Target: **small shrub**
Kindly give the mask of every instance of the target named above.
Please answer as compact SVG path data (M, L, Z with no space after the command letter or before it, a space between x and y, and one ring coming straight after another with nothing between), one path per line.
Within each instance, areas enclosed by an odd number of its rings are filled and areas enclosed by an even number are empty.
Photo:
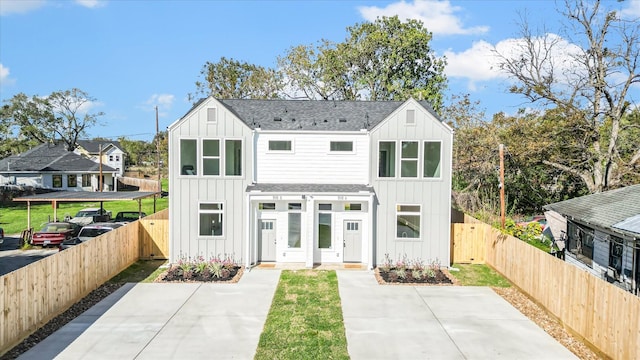
M381 271L386 273L389 272L392 266L392 260L387 252L385 255L385 257L380 268Z
M411 275L414 279L418 280L422 279L423 274L423 270L421 269L415 269L415 268L411 271Z
M400 279L405 279L407 276L407 271L403 268L398 268L392 271L397 275L397 277Z

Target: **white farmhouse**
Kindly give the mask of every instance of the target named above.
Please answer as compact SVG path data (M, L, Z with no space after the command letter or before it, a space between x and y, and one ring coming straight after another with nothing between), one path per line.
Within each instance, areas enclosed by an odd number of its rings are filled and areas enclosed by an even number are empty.
M170 259L173 263L186 257L232 254L247 266L266 262L303 264L308 268L320 263L358 263L371 268L381 263L387 253L395 259L405 255L410 259L437 260L447 267L450 260L450 201L453 131L431 109L428 103L411 99L404 102L264 100L221 100L210 97L200 101L180 119L169 127Z

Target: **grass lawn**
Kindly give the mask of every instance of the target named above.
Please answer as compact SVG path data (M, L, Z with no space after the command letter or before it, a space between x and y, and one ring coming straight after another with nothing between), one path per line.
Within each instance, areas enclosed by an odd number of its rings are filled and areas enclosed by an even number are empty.
M27 207L26 203L17 203L16 205L7 207L3 206L0 210L0 225L4 230L5 234L19 234L27 228ZM54 215L51 203L31 205L31 224L35 231L39 231L43 224L53 219ZM84 203L59 203L59 207L57 211L57 218L62 221L68 215L73 217L79 210L89 207L100 207L100 202L88 202ZM103 208L111 212L114 217L118 211L138 211L138 205L137 201L125 200L121 201L103 202ZM153 198L146 198L141 201L142 207L142 211L149 215L153 213ZM156 211L162 210L168 207L168 198L156 198Z
M154 281L165 269L159 267L167 262L167 260L139 260L109 280L108 283L125 283L132 282L149 283Z
M453 267L461 270L459 271L451 271L452 275L459 280L461 285L466 286L482 286L505 287L510 287L511 285L507 280L487 265L479 264L454 264Z
M340 298L338 291L337 274L333 271L323 271L305 270L303 271L283 271L262 333L260 337L255 359L349 359Z

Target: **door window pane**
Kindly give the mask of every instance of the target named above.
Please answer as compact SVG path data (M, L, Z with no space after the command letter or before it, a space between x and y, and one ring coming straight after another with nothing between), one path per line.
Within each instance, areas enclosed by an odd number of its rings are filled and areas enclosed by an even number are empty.
M440 177L441 161L441 142L424 142L424 172L423 176L426 178L436 178Z
M327 213L319 213L318 232L318 247L321 249L329 249L332 247L331 232L331 214Z
M396 152L395 150L396 146L396 142L379 142L379 166L378 177L395 177L395 164Z
M180 157L181 175L197 175L197 141L194 139L181 139L180 142Z

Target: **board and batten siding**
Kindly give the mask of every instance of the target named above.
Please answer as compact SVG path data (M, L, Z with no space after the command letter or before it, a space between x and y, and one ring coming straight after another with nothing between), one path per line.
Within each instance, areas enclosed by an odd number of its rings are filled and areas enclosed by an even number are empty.
M256 137L256 183L282 183L367 184L369 159L368 138L366 133L335 133L311 132L299 133L257 132ZM292 148L291 152L281 151L269 151L269 140L286 141L292 141ZM330 152L330 141L353 142L353 152Z
M375 253L374 263L379 264L383 261L385 254L396 260L405 255L410 259L420 258L425 261L439 261L441 266L450 266L450 241L451 177L453 132L448 126L442 123L414 100L409 100L395 111L371 132L370 155L370 165L371 181L376 194L376 211L374 218L377 228L374 234ZM396 239L396 208L398 204L421 206L420 239ZM419 178L399 178L399 157L401 140L419 141ZM424 141L441 141L441 178L422 178L423 146ZM396 150L396 178L378 178L378 147L380 141L397 141ZM406 124L407 109L414 110L415 124Z
M169 127L169 184L170 202L179 202L169 207L170 225L169 231L170 241L170 262L176 262L181 258L202 256L208 259L213 256L231 254L240 263L245 255L245 239L247 235L245 207L245 190L253 175L252 144L252 130L214 99L209 98L195 108L182 119ZM224 139L242 140L242 177L227 177L223 175L217 177L201 176L201 148L203 139L221 139L221 157L224 158ZM200 202L223 202L223 237L199 236L199 206ZM198 176L180 176L180 139L196 139L198 143ZM216 108L216 123L207 122L207 112L209 108ZM221 161L221 172L224 173L224 166Z

